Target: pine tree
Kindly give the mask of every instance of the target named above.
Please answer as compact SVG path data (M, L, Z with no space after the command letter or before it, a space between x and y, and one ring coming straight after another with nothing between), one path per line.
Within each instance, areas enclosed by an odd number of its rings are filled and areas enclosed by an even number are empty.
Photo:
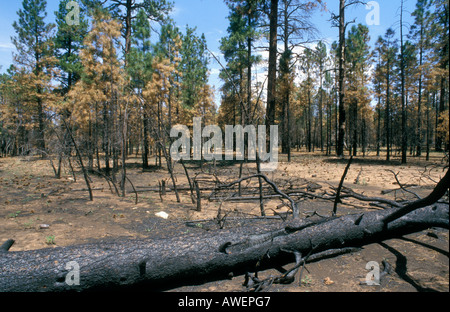
M36 133L37 139L36 146L40 152L45 153L46 148L45 139L45 131L47 120L46 111L51 105L55 104L55 99L52 93L53 88L52 81L56 74L55 68L56 60L53 56L54 45L52 40L54 24L45 24L46 10L46 0L23 0L22 7L17 13L19 18L12 24L17 36L12 37L12 41L16 48L17 52L13 56L16 72L24 81L23 85L26 86L27 92L22 94L23 99L22 103L27 106L32 113L33 117L31 121L33 128L37 129Z
M314 77L313 73L314 69L314 55L311 49L305 49L301 61L300 68L307 78L303 82L301 88L303 96L301 100L304 104L303 106L305 110L304 119L305 125L306 139L306 143L308 152L311 152L313 149L313 131L312 127L313 123L313 113L314 109L312 105L313 105Z
M402 144L407 145L401 147L408 149L410 146L410 155L415 154L418 140L416 129L418 116L418 82L420 74L417 56L417 50L415 45L407 39L404 43L403 52L404 80L404 101L405 109L404 116L406 120L405 125L406 139L402 137ZM398 64L401 64L401 60L399 60Z
M449 38L450 34L449 17L449 4L448 0L432 0L431 4L434 9L430 17L432 24L432 35L435 40L435 44L433 45L435 57L437 59L438 65L437 69L440 79L439 102L437 110L440 117L437 127L438 128L442 122L444 122L449 105L448 106L449 82L448 76L449 68ZM449 146L448 141L443 148L444 141L442 135L436 135L435 145L436 151L443 151L444 149L448 150Z
M200 93L207 83L208 67L209 61L206 52L206 39L203 33L200 37L195 34L196 29L188 26L186 28L186 34L182 36L181 57L180 69L182 76L181 88L182 92L181 97L182 104L185 109L192 109L198 103Z
M325 68L327 60L327 52L326 45L320 40L316 47L315 52L315 62L317 65L319 80L319 104L318 109L319 117L318 115L319 121L318 119L319 127L319 138L321 151L323 152L323 146L324 148L323 139L323 102L324 94L323 83L325 71Z
M211 125L215 124L216 116L216 109L214 99L213 89L207 84L203 84L200 91L198 95L198 100L195 105L194 110L195 108L194 116L202 118L202 125Z
M382 123L383 117L382 113L383 97L385 87L384 86L384 69L382 64L383 48L383 40L381 36L380 36L375 43L375 47L372 54L373 60L375 64L375 69L373 73L373 91L375 96L377 100L376 109L376 147L376 155L380 157L380 153L382 142Z
M278 28L278 18L279 14L278 10L279 2L278 0L270 0L270 10L268 14L269 24L269 49L267 93L266 124L267 129L274 124L276 116L276 95L277 73L277 61L278 53L277 44L278 40L277 36ZM289 89L285 89L284 104L284 112L288 115L289 107L288 109L289 101ZM283 146L282 152L288 152L288 157L290 161L290 151L285 151L290 148L288 140L286 137L282 140ZM290 53L285 47L284 56L284 60L283 58L285 69L287 70L286 66L290 63ZM285 88L289 85L288 77L289 73L286 72L282 74L287 79L285 82ZM289 123L285 120L285 132ZM285 31L289 27L285 24Z
M353 25L347 36L346 51L346 68L347 72L346 76L347 84L347 91L345 97L346 103L349 110L349 118L348 120L351 140L350 149L354 157L357 155L358 133L362 134L363 114L360 124L358 111L363 109L369 102L368 87L367 89L368 79L367 74L369 65L368 61L370 56L369 45L368 46L370 38L368 34L369 32L368 28L360 23L356 26Z
M117 169L120 143L119 128L116 121L120 119L121 105L123 105L122 97L124 84L124 74L117 53L116 41L120 34L121 25L104 12L96 11L93 16L92 27L85 39L83 48L80 53L81 62L84 69L81 80L73 87L69 94L70 102L69 108L82 129L88 133L88 144L89 168L93 169L93 156L96 151L98 155L97 142L98 135L102 137L102 147L105 157L105 164L106 174L110 174L110 159L112 153L113 159L113 167Z
M228 29L228 36L221 39L221 44L220 48L227 63L226 68L221 70L220 77L224 82L222 89L221 121L221 124L227 124L231 123L234 125L241 124L244 109L244 95L245 89L244 84L245 54L245 37L242 35L245 27L245 21L241 15L230 12L228 18L230 22Z
M0 94L1 98L0 109L0 120L1 124L2 138L7 139L10 135L9 153L11 156L24 155L30 152L28 139L32 124L32 119L33 113L30 109L30 105L27 105L26 99L23 95L29 94L31 91L25 79L25 75L24 70L20 71L13 65L11 65L6 74L2 74L0 85Z
M69 12L67 5L69 4L69 0L62 0L59 5L59 10L55 12L57 31L56 35L54 39L55 43L55 54L59 61L59 67L61 71L60 78L61 87L60 88L63 94L66 94L70 89L80 78L82 72L82 68L79 53L84 39L88 31L88 22L86 16L86 10L83 5L80 8L76 23L70 26L66 19Z
M167 88L167 97L164 101L167 109L167 123L165 126L169 130L172 126L173 112L175 107L178 107L179 97L178 86L179 88L179 77L182 75L180 71L181 53L180 54L182 43L182 35L178 28L173 23L168 23L163 25L161 29L160 40L156 45L154 50L157 57L159 56L163 62L167 62L172 66L172 73L164 73L164 79L168 79L164 83L164 88Z
M346 116L346 112L344 104L345 94L344 79L345 81L345 54L346 44L345 46L346 38L345 40L346 29L349 23L345 19L345 14L346 10L350 5L359 4L362 2L358 0L339 0L339 15L332 14L332 19L334 22L335 26L339 28L339 46L338 50L339 68L339 76L338 80L339 90L339 129L337 147L337 156L342 157L344 152L344 144L346 129L345 130Z
M168 134L171 127L172 119L172 111L173 107L177 106L178 100L176 96L175 88L178 87L178 81L174 78L180 75L179 68L179 64L181 60L179 52L181 48L181 38L178 29L169 24L162 28L160 40L154 48L155 52L152 65L152 76L150 80L143 91L143 97L145 104L146 112L150 118L154 120L152 124L152 134L159 154L157 160L161 166L162 153L166 152L165 148L169 138Z
M133 93L142 98L142 93L152 76L152 67L153 59L151 41L151 31L150 24L145 12L142 8L138 13L132 25L133 29L132 33L130 50L126 56L126 70L130 79L130 83L129 88L135 91ZM134 124L136 129L141 129L140 125L142 121L142 132L137 136L141 138L140 142L142 146L142 165L144 170L149 168L150 142L150 123L146 101L142 103L139 99L130 101L135 104L134 111L136 113L130 116L130 121ZM143 109L140 108L143 104Z
M296 47L304 46L307 43L312 41L316 34L317 30L311 21L312 12L321 5L320 1L316 2L305 2L297 0L282 0L279 6L280 8L278 14L280 20L275 23L272 12L276 7L272 7L276 1L270 1L271 7L269 15L270 25L271 32L273 24L278 24L280 31L279 36L284 48L279 61L279 77L276 79L268 72L267 122L271 122L275 121L275 116L270 116L271 112L271 105L277 105L270 102L282 103L281 109L282 113L279 119L283 127L282 136L282 152L288 154L288 161L290 161L290 135L289 131L290 127L290 101L293 97L292 91L293 89L293 76L295 76L295 55L293 52ZM282 86L283 92L278 92L279 99L271 98L269 90L270 82L275 83L276 80L278 85ZM319 41L320 51L315 51L321 54L322 66L321 76L323 76L324 64L326 56L326 48ZM269 43L269 50L275 50L275 63L277 58L277 39L274 43ZM320 133L322 134L322 125L319 120ZM272 60L269 52L269 67ZM323 94L321 94L321 100L323 100ZM291 85L290 89L285 87ZM277 111L277 107L273 110ZM318 113L321 114L321 109Z
M280 73L279 80L278 92L279 98L283 103L282 108L282 113L281 117L282 123L282 153L286 153L288 156L288 161L290 161L290 115L290 101L294 84L294 74L292 60L292 53L290 49L284 51L280 59L279 72Z
M392 82L395 71L395 62L398 49L397 42L394 38L395 33L390 27L386 32L384 38L379 38L378 40L380 47L379 47L382 57L382 70L384 78L385 92L385 112L384 116L385 136L385 143L387 151L386 158L387 162L390 160L392 139L392 124L391 120L392 112L392 99L391 95L392 91Z
M412 15L415 20L410 30L410 37L414 38L418 53L418 83L417 118L416 147L416 152L417 156L421 156L422 151L423 137L424 137L422 123L422 112L424 77L424 64L426 61L427 51L430 45L430 39L429 23L430 21L429 0L418 0L416 4L416 8Z
M102 4L109 3L105 6L111 12L112 16L122 22L122 35L125 40L124 55L127 55L131 47L132 34L133 26L133 22L137 16L136 12L144 11L147 18L153 21L162 22L166 21L168 13L172 10L172 3L166 0L146 0L138 2L134 0L105 0Z
M131 79L131 88L137 88L139 95L151 77L152 50L151 43L151 26L144 10L141 9L138 13L132 25L133 33L131 40L131 45L128 54L126 55L127 63L126 70Z
M235 104L233 122L241 124L250 124L254 121L252 112L256 110L252 106L252 66L260 61L260 57L252 54L253 48L253 43L261 34L257 29L261 12L258 9L259 2L255 0L230 0L226 1L230 10L229 21L230 19L230 25L228 29L229 36L222 39L221 45L221 49L227 62L227 68L221 75L222 79L229 83L230 89L230 96L240 99ZM238 114L241 120L235 119Z
M171 100L172 76L177 70L179 58L175 56L173 63L170 58L165 58L161 53L153 58L153 72L151 81L147 83L145 90L143 92L143 98L147 105L145 106L148 110L148 115L152 117L154 121L152 128L152 135L155 139L155 143L158 151L157 165L162 166L162 155L165 158L168 170L171 176L175 193L177 197L177 201L181 202L176 187L176 181L173 169L173 162L170 154L167 150L169 143L169 133L170 129L168 119L170 110ZM177 55L175 49L179 50L181 44L180 37L174 39L175 47L174 45L173 56Z

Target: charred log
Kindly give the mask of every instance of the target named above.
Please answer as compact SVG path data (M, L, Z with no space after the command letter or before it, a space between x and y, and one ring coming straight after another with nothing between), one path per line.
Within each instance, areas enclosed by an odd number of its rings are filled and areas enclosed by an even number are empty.
M229 230L209 231L201 235L181 236L167 239L123 240L74 246L15 252L6 252L12 245L11 240L1 246L0 261L0 291L77 291L119 289L143 287L147 290L169 288L174 285L185 285L203 281L226 278L230 272L241 272L252 271L262 258L264 263L270 266L290 255L286 251L315 255L326 250L350 247L357 247L423 230L432 227L449 228L449 204L436 203L430 206L418 209L386 224L385 219L403 208L395 208L315 220L294 220L283 223Z

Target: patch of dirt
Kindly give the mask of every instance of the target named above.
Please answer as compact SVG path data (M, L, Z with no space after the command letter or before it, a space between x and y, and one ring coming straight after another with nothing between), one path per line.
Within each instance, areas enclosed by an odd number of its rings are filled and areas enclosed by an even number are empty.
M196 211L196 205L192 202L187 180L181 165L176 165L177 186L182 187L179 203L173 191L161 196L153 190L158 189L158 181L165 180L167 188L173 187L169 174L164 168L156 168L143 172L139 165L140 159L131 157L128 161L127 174L139 192L137 204L131 187L128 183L126 197L118 197L102 176L91 175L94 201L90 202L82 175L78 171L74 182L71 172L65 170L60 180L55 178L49 161L30 157L0 158L0 243L12 238L16 241L10 251L51 248L124 237L130 238L163 237L219 229L219 224L213 220L218 214L219 208L222 217L226 216L225 222L220 225L226 228L244 226L250 222L265 222L261 220L246 220L260 215L259 200L233 201L233 197L238 196L237 191L210 193L216 178L223 182L230 182L237 179L239 174L239 164L225 163L215 166L207 162L202 168L195 161L186 164L192 179L195 175L202 190L202 211ZM297 292L357 291L362 292L401 291L449 291L449 235L447 230L431 229L399 239L392 239L379 244L368 245L358 252L307 264L302 273L301 279L290 285L273 285L266 291ZM422 159L410 158L408 165L401 166L395 162L388 163L374 156L355 159L348 173L344 186L364 195L396 199L415 200L414 194L400 190L393 173L399 172L398 178L403 185L413 185L408 189L422 197L428 195L443 173L440 155L436 155L430 163ZM319 198L332 192L332 188L337 186L348 161L316 154L294 153L291 163L281 161L276 171L266 175L282 189L294 191L298 189L318 194L317 198L298 197L300 210L303 216L314 213L330 215L333 203ZM235 276L231 279L205 283L201 285L180 287L171 291L245 291L244 276ZM360 285L370 270L366 269L366 264L371 261L381 264L384 259L392 266L392 273L381 279L381 285L375 286ZM368 209L382 209L357 200L345 199L338 209L338 214L353 213ZM268 198L263 201L267 216L282 215L289 209L280 198ZM242 182L242 196L257 196L258 179ZM244 164L243 176L254 174L255 164ZM259 272L260 278L278 275L279 271L273 269ZM168 220L156 216L160 211L168 214ZM209 202L207 196L222 198Z

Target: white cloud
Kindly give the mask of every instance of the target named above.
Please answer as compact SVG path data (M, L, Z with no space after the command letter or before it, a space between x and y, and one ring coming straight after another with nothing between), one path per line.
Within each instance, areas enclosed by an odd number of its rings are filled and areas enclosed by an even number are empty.
M15 48L13 44L12 43L8 43L0 42L0 49L13 49Z

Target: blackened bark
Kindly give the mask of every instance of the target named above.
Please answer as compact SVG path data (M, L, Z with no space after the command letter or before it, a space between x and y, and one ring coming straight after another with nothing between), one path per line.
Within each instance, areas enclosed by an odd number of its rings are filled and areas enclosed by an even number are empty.
M338 80L339 88L339 128L337 148L337 156L343 157L344 150L345 126L346 118L346 114L344 104L344 96L345 98L344 89L344 81L345 75L344 71L345 63L345 6L345 0L340 0L339 23L339 49L338 53L339 59L339 76Z
M149 155L150 151L149 150L149 131L150 127L149 120L147 113L144 112L143 117L143 148L142 152L143 170L148 169L149 167Z
M275 121L276 101L276 84L277 44L278 15L278 0L271 0L270 13L269 17L270 21L269 40L269 55L268 74L267 97L266 125L268 129L272 124L273 126Z

